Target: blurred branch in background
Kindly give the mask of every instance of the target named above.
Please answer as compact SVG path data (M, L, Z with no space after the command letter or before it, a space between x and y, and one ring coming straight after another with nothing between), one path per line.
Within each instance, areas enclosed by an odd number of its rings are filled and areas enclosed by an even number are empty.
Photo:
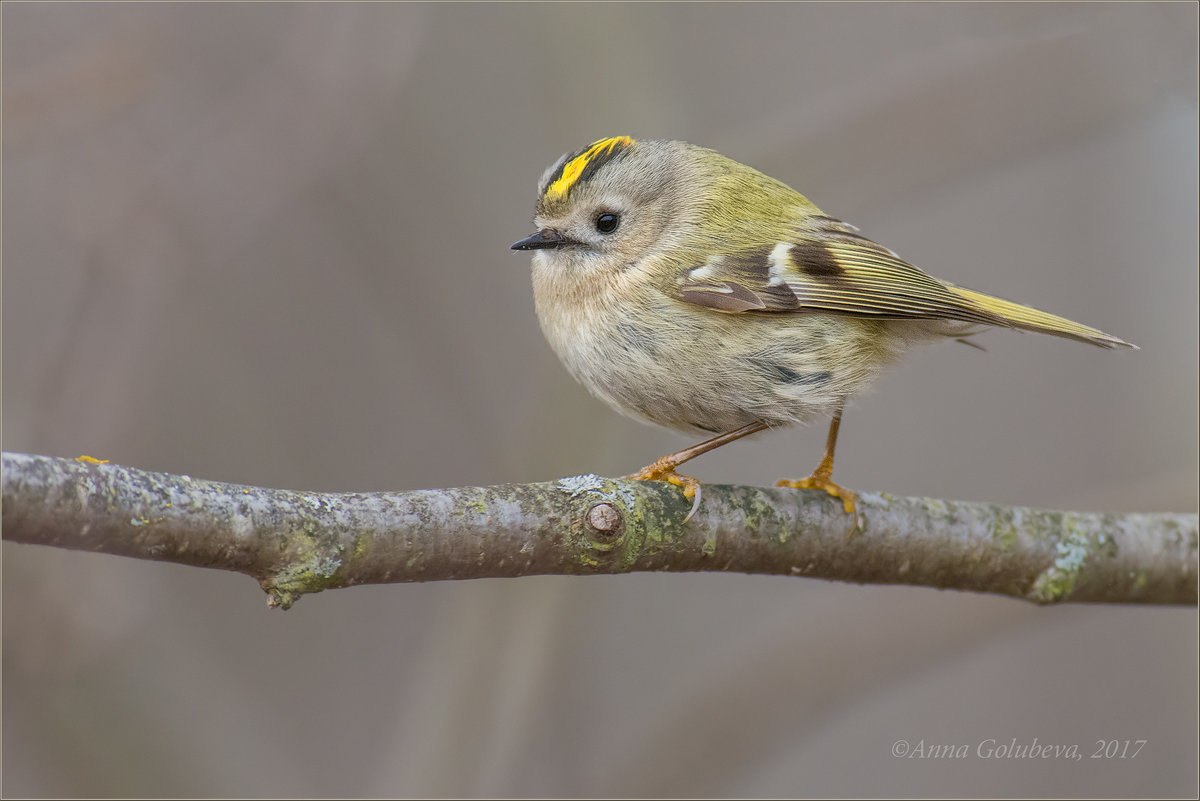
M690 504L670 485L580 476L547 483L383 493L316 493L246 487L79 460L3 453L3 538L10 540L237 571L259 580L272 605L287 608L302 594L361 584L552 574L594 574L639 571L719 571L795 575L866 583L918 585L1010 595L1039 603L1086 602L1197 604L1197 515L1176 514L1104 514L1044 511L984 504L861 493L858 525L822 493L711 485L690 525L682 524Z

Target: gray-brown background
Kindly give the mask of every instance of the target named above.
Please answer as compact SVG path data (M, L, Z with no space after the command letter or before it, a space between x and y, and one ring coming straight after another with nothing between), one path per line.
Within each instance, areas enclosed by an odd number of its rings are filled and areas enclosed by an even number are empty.
M691 139L766 170L936 275L1075 317L1138 343L1143 351L1110 353L1054 338L996 332L982 338L987 354L949 343L916 352L847 412L837 475L851 487L1031 505L1113 511L1197 509L1197 49L1195 5L345 5L4 5L4 447L270 486L328 490L379 490L547 479L580 472L627 473L687 440L619 418L575 386L540 337L529 296L528 258L506 247L527 233L537 175L562 152L611 134ZM307 597L290 613L268 611L254 582L231 574L5 544L3 554L3 792L11 795L445 795L1196 794L1196 610L1103 607L1039 609L996 597L715 574L555 578L362 588ZM734 445L694 465L703 480L766 484L813 467L824 425ZM913 744L1078 743L1088 755L1100 739L1148 739L1136 761L895 760L890 748L901 737Z

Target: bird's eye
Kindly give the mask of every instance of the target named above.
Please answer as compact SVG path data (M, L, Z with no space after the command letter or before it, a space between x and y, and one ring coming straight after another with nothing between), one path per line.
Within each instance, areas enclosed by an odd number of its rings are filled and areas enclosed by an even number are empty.
M595 222L595 227L598 232L605 234L611 233L617 229L620 221L620 216L614 213L607 212L597 215Z

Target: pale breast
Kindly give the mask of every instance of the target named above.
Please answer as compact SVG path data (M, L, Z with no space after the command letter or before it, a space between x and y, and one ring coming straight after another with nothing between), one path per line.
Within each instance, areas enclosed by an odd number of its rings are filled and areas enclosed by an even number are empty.
M725 314L684 303L649 289L627 302L616 302L613 294L594 293L583 299L563 295L562 286L538 281L535 270L535 302L544 334L571 374L594 395L626 415L680 430L724 432L757 420L780 426L831 414L848 396L860 390L893 355L884 348L881 323L820 314Z

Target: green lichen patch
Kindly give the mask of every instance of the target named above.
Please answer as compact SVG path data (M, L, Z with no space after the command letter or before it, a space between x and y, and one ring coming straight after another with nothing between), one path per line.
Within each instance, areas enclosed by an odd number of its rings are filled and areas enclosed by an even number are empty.
M1014 521L1013 509L1008 509L997 510L992 531L992 539L1001 552L1009 552L1019 544L1019 533Z
M287 560L274 575L262 581L262 586L269 596L268 606L288 609L301 596L344 585L338 573L343 566L343 546L332 529L321 525L316 518L307 518L288 537ZM355 543L352 559L356 558L370 546L360 537Z
M1096 549L1096 545L1080 527L1079 522L1073 514L1062 513L1062 536L1055 545L1056 557L1051 566L1038 576L1029 592L1030 599L1038 603L1047 604L1057 603L1069 597L1076 587L1079 577L1089 558Z
M269 595L268 606L288 609L301 595L314 593L336 586L341 586L341 582L337 579L337 573L343 562L337 557L321 556L314 557L288 566L263 584L264 588Z

